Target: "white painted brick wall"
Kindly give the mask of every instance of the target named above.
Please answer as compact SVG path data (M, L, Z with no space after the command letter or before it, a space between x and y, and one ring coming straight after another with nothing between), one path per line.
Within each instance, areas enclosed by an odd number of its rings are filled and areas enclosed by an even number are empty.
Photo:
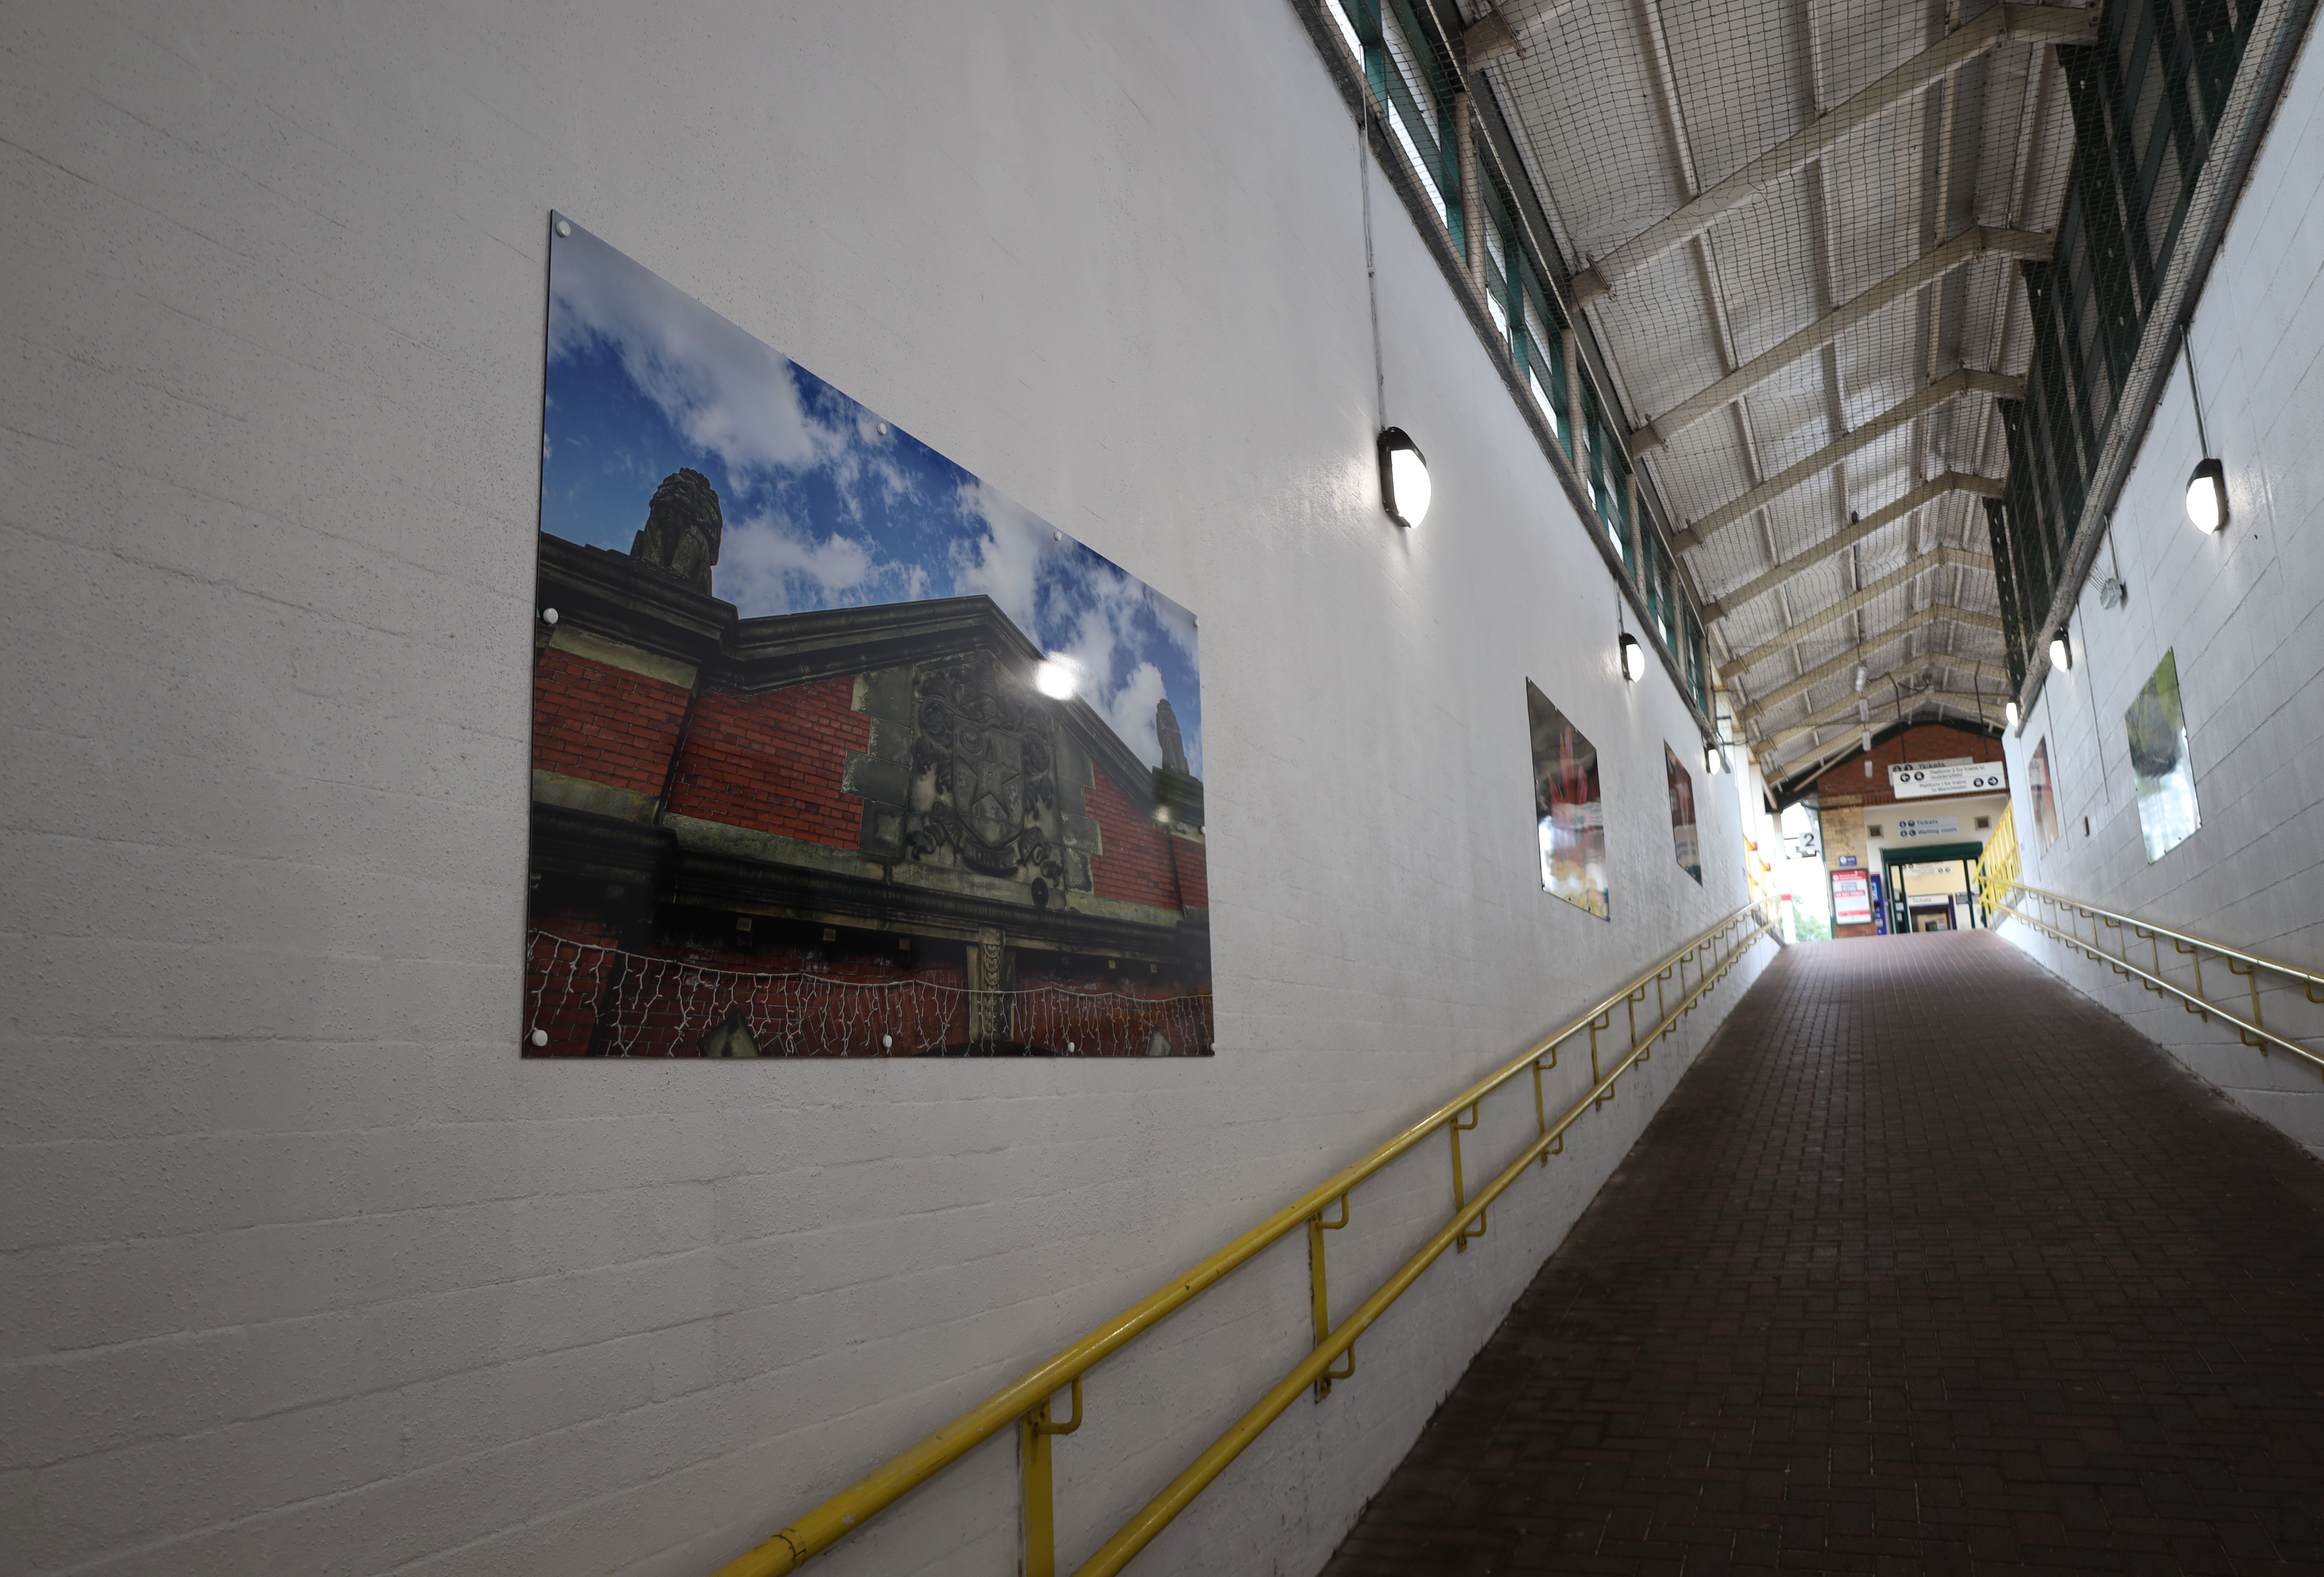
M1611 586L1415 231L1377 190L1390 409L1431 454L1439 502L1410 536L1378 512L1354 127L1288 6L724 5L32 4L0 10L0 519L6 1093L0 1130L0 1545L21 1572L701 1572L770 1532L1370 1146L1745 896L1735 799L1705 791L1705 888L1674 866L1661 755L1692 729L1667 678L1618 679ZM1174 596L1202 616L1221 1052L1204 1064L539 1065L517 1057L546 217L554 206ZM1702 1014L1361 1346L1359 1380L1291 1413L1141 1563L1141 1572L1312 1572L1769 952L1765 944ZM1089 1381L1089 1424L1057 1452L1065 1552L1076 1560L1297 1358L1305 1342L1305 1246L1293 1239ZM1534 678L1600 742L1612 812L1613 923L1547 899L1536 879L1523 680ZM1001 1442L829 1559L833 1573L1014 1571L1016 1466ZM1448 1207L1443 1150L1431 1145L1364 1191L1333 1250L1342 1310ZM1489 1109L1470 1153L1497 1165L1529 1130L1522 1095Z
M2190 528L2182 505L2187 477L2203 454L2183 361L2174 374L2113 519L2111 541L2130 595L2121 609L2101 609L2097 587L2116 561L2105 555L2072 619L2075 668L2052 675L2022 733L2007 745L2027 879L2048 889L2313 970L2324 969L2324 54L2311 32L2240 201L2192 324L2190 341L2211 440L2230 477L2231 525L2216 538ZM2235 1099L2324 1156L2324 1093L2314 1068L2283 1054L2264 1058L2227 1032L2019 925L2004 931L2067 982L2121 1014ZM2144 858L2124 715L2167 650L2176 652L2202 827L2152 866ZM2045 736L2060 788L2061 837L2045 854L2034 834L2024 764ZM2268 1023L2324 1047L2324 1017L2292 991L2263 1000ZM2204 980L2215 998L2248 1013L2247 988L2214 963Z

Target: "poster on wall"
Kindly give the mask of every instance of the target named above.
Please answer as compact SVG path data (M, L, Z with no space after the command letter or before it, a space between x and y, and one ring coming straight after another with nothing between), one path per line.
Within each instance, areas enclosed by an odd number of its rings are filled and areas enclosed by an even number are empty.
M1665 749L1668 798L1677 862L1699 885L1702 880L1695 798L1690 771L1666 742Z
M2152 864L2194 833L2200 825L2173 650L2169 650L2126 715L2126 733L2146 861Z
M2059 835L2059 823L2055 788L2044 736L2038 743L2028 763L2029 790L2041 851L2046 853L2055 843Z
M1545 891L1601 918L1610 918L1607 877L1605 824L1597 752L1593 745L1530 679L1526 685L1541 879Z
M1196 624L1189 612L569 220L553 216L541 462L524 1027L527 1055L746 1058L949 1056L1192 1056L1213 1049Z
M1870 924L1875 918L1872 887L1869 873L1861 870L1837 870L1830 872L1831 905L1831 923L1836 926Z

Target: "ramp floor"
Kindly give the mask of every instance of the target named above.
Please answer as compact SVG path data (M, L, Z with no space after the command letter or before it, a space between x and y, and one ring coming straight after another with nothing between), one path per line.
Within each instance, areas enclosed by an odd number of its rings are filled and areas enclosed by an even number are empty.
M1329 1577L1539 1572L1705 1573L1766 1569L1890 1573L2027 1571L2243 1573L2324 1571L2324 1167L1987 932L1802 944L1769 967L1487 1346L1325 1569Z

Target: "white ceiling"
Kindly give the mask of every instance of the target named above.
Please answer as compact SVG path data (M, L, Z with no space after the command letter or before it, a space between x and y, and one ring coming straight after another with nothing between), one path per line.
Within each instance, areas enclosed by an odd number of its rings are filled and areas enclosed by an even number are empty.
M1586 308L1633 426L1671 409L1970 226L2048 233L2057 225L2073 139L2062 81L2047 42L2012 37L1869 120L1795 171L1773 178L1694 240L1626 273ZM1991 7L1982 0L1510 0L1501 9L1521 45L1482 65L1571 270L1580 271ZM1711 622L1713 665L1764 653L1728 680L1734 706L1772 779L1843 736L1894 720L1897 687L1925 690L1919 715L1998 717L2007 682L1983 504L1959 491L1923 505ZM1641 462L1680 523L1695 521L1960 367L2023 376L2032 348L2017 261L1987 254L1895 301L1646 454ZM1948 470L1997 478L2006 464L1993 395L1973 391L1872 443L1683 553L1697 592L1714 601ZM1800 625L1940 547L1969 550L1909 576L1850 613L1803 632ZM1834 663L1838 671L1765 709L1763 699ZM1868 670L1862 715L1850 706L1858 660ZM1466 23L1489 7L1462 0ZM1836 708L1847 715L1792 732Z

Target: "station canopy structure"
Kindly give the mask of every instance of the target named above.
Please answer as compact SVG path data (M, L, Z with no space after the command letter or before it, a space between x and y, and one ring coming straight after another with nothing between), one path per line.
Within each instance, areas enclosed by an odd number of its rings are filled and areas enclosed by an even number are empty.
M1629 450L1682 528L1674 542L1703 607L1711 658L1740 733L1772 783L1797 780L1890 724L1938 716L1997 729L2010 687L1983 498L1999 495L2008 459L1996 399L2021 395L2034 341L2020 260L2047 258L2066 195L2074 126L2054 46L2093 37L2096 7L1852 0L1459 0L1463 52L1499 104L1627 412Z

